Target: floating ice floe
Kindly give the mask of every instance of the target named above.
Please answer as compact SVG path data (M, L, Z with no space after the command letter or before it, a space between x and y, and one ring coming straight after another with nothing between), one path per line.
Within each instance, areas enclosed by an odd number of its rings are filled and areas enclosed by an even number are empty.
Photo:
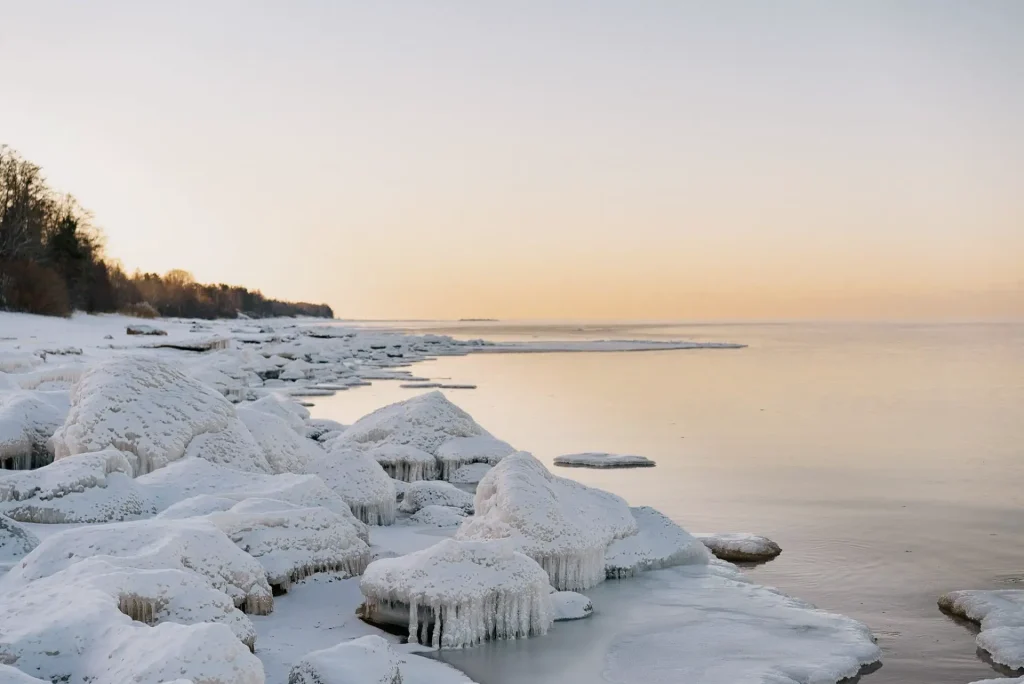
M605 554L605 565L606 575L608 579L631 577L640 572L687 564L707 564L710 554L702 543L658 511L650 507L636 507L631 510L640 530L636 534L615 540L608 547Z
M489 435L480 435L467 437L456 437L441 444L437 449L437 456L441 466L441 479L451 481L457 472L467 465L477 464L496 465L502 458L516 452L512 446L505 442Z
M460 539L511 539L518 549L538 562L548 573L552 586L561 590L583 590L606 579L605 550L614 540L637 533L638 526L626 502L616 495L553 475L532 455L521 452L505 458L482 479L478 486L475 499L476 515L465 522L455 536Z
M463 509L449 506L435 505L428 505L421 508L409 518L410 522L417 525L442 528L459 526L465 519L467 515Z
M209 522L197 519L177 520L154 519L97 526L86 526L62 531L46 538L5 576L4 580L26 583L56 574L79 562L92 557L113 557L118 565L146 570L173 569L189 570L202 576L246 612L260 615L269 614L273 606L272 594L262 566L251 556L239 548L220 530Z
M384 444L366 451L367 455L376 460L391 478L407 482L413 482L423 480L435 480L437 475L437 458L431 454L410 445L398 444Z
M458 508L469 515L474 511L474 496L444 481L418 481L410 484L406 491L399 509L407 513L415 513L425 506L442 506Z
M555 622L564 621L570 621L590 617L593 613L593 604L589 598L579 593L568 591L556 591L551 594Z
M134 468L125 453L115 449L107 449L99 452L78 454L60 459L39 469L27 471L0 471L0 512L19 522L44 523L96 523L125 520L155 511L152 504L131 477Z
M547 573L533 560L514 550L512 545L502 541L475 542L447 539L421 551L394 558L383 558L370 563L360 580L360 588L365 598L364 614L370 621L403 623L407 625L410 640L431 644L434 648L458 648L475 645L489 639L508 639L545 634L553 619Z
M777 543L765 537L748 533L697 533L693 535L698 539L718 558L732 562L761 562L773 559L782 553L782 549Z
M0 515L0 574L18 561L39 545L39 539L27 528L7 516Z
M182 457L190 441L197 435L223 429L234 414L232 406L222 395L168 363L156 359L139 357L117 357L90 367L72 389L70 410L66 420L53 437L56 459L113 447L131 454L136 475L148 473Z
M306 468L307 472L318 476L347 503L353 514L364 523L371 525L389 525L394 522L396 509L396 495L394 482L377 462L362 452L350 449L334 449L310 461Z
M54 432L62 425L69 411L69 399L66 392L17 391L11 392L0 392L0 465L7 469L26 470L42 467L54 459L49 441Z
M398 444L409 445L436 456L437 450L444 442L456 437L489 436L487 432L473 420L470 415L452 403L442 393L434 391L381 408L358 420L339 436L338 441L351 446L367 449L386 444Z
M1013 669L1024 669L1024 590L964 590L951 592L940 597L938 604L943 610L978 624L981 630L977 637L978 646L990 654L994 662Z
M594 468L596 469L654 467L655 462L643 456L633 455L625 455L597 452L587 452L582 453L557 456L553 462L555 466L570 467Z

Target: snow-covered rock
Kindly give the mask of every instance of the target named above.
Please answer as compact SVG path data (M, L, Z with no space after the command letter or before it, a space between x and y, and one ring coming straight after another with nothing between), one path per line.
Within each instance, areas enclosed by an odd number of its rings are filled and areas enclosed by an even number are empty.
M583 590L605 580L605 550L612 541L637 533L638 526L626 502L616 495L553 475L532 455L521 452L505 458L489 472L479 484L475 498L476 515L465 522L455 536L460 539L511 539L518 549L538 562L548 572L552 586L562 590Z
M631 577L638 572L694 563L707 563L711 555L702 543L661 513L650 507L635 507L631 509L639 529L637 534L615 540L610 544L605 553L606 575L609 579Z
M441 481L418 481L410 484L406 491L399 509L407 513L415 513L425 506L443 506L457 508L470 515L474 509L474 496L447 482Z
M265 458L274 473L301 473L306 471L312 461L322 456L324 451L317 442L310 440L280 417L270 413L240 406L237 410L237 415L262 450Z
M366 599L364 610L369 619L399 614L406 616L410 639L439 648L457 648L476 645L487 639L508 639L545 634L553 620L547 573L534 561L513 549L512 545L502 541L475 542L447 539L421 551L394 558L383 558L370 563L360 580L360 588Z
M421 508L409 518L410 522L417 525L433 527L457 527L463 522L467 514L463 509L449 506L433 505L428 505Z
M164 336L168 335L167 331L148 324L134 324L126 326L126 333L129 335Z
M11 392L0 392L0 463L5 463L5 468L23 470L38 468L51 462L54 457L49 442L50 438L63 423L69 411L69 398L66 392L15 391Z
M39 540L30 530L7 516L0 515L0 572L4 571L38 546Z
M389 525L394 522L396 509L396 495L394 482L377 462L362 452L348 449L336 449L308 462L306 472L317 475L346 502L354 515L368 525Z
M367 455L376 460L391 478L407 482L412 482L424 480L434 480L437 475L437 457L413 446L401 444L384 444L368 450Z
M8 665L0 664L0 681L4 684L52 684L49 682L44 682L43 680L32 677L13 667Z
M369 561L369 547L352 521L321 507L303 507L268 499L245 499L226 510L209 513L206 518L220 529L244 551L258 560L265 570L268 582L274 587L286 591L292 583L318 572L333 572L347 577L361 574Z
M145 494L130 477L134 469L126 454L115 449L107 449L99 452L79 454L60 459L37 470L25 471L0 471L0 512L20 522L45 523L94 523L126 520L153 511L154 507Z
M569 591L556 591L551 594L554 616L554 621L570 621L590 617L593 613L593 604L590 598L578 593Z
M1024 669L1024 590L965 590L951 592L940 597L939 606L945 611L979 624L981 631L976 638L978 646L990 654L994 662L1013 669Z
M478 484L481 480L493 466L487 463L471 463L463 466L457 469L451 477L449 481L455 484L470 484L474 485Z
M386 444L400 444L409 445L436 456L437 450L444 442L456 437L489 436L487 432L473 420L470 415L449 401L442 393L435 391L383 407L359 419L339 436L338 441L354 447L367 449Z
M306 436L306 422L310 415L308 410L296 402L282 397L276 394L270 394L252 402L241 405L245 408L277 416L283 420L299 435Z
M112 447L131 453L136 475L148 473L182 457L190 441L197 435L224 429L234 413L233 407L221 394L199 382L171 364L154 358L124 356L110 359L91 367L71 389L71 407L65 422L53 437L56 459Z
M732 562L761 562L773 559L782 553L782 549L777 543L765 537L748 533L697 533L692 536L700 540L717 558Z
M190 457L201 458L216 464L243 471L265 473L274 472L263 450L244 423L238 417L231 417L224 428L217 431L200 434L191 440L184 454L186 458Z
M404 684L400 668L401 658L381 636L369 635L341 643L331 648L309 653L293 666L288 679L288 684Z
M654 467L657 463L645 457L637 455L624 455L599 452L586 452L582 453L564 455L556 457L553 462L555 466L570 467L577 467L601 469L612 468L625 468Z
M328 435L334 436L338 435L346 429L345 425L332 419L308 419L305 424L305 437L321 442L326 441Z
M441 466L441 477L445 480L452 481L456 473L467 465L480 463L490 466L496 465L500 460L516 451L511 445L490 435L475 435L464 437L456 437L445 442L437 448L437 456Z
M262 566L251 556L239 548L221 531L211 523L197 519L177 520L154 519L141 521L82 527L62 531L46 538L5 576L5 580L28 582L56 574L76 563L92 557L114 557L120 566L149 570L170 569L189 570L206 578L213 587L227 595L236 605L249 613L270 614L273 604L272 595Z

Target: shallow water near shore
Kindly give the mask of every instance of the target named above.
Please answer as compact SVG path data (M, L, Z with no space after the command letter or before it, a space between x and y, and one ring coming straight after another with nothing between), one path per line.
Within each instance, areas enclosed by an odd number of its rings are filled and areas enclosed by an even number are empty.
M415 375L477 385L479 389L444 391L495 435L549 463L557 455L588 450L638 454L657 460L657 468L603 471L551 467L556 473L619 493L633 505L653 505L692 531L747 531L770 536L785 549L777 560L745 570L753 580L868 623L883 649L883 667L861 679L866 683L960 684L1000 674L975 651L974 630L940 613L935 601L945 590L1022 587L1024 548L1024 325L775 324L620 326L415 323L409 329L496 340L549 339L684 339L746 343L748 349L613 353L504 354L445 358L413 365ZM591 620L557 625L551 637L447 653L441 657L484 684L567 681L557 659L595 659L591 673L601 673L603 653L592 643L611 607L613 586L594 590L596 614ZM378 407L423 392L376 380L372 386L315 399L313 415L349 422Z

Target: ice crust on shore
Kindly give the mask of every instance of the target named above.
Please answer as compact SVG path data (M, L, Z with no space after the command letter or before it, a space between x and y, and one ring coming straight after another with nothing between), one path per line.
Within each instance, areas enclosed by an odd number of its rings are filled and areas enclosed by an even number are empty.
M511 539L518 549L538 562L549 575L552 586L560 590L584 590L606 579L605 550L614 540L638 533L638 526L626 502L616 495L553 475L531 454L520 452L502 459L479 483L475 498L476 515L465 522L455 536L460 539Z
M444 481L421 481L411 483L406 490L400 508L401 512L414 513L427 506L441 506L457 508L467 514L473 513L474 507L474 496Z
M981 630L977 637L977 645L991 656L993 661L1012 669L1024 669L1024 590L962 590L948 593L939 598L940 609L979 624Z
M446 539L426 549L403 556L376 560L368 566L360 582L360 588L366 599L365 609L371 617L378 609L403 610L408 617L409 639L430 644L435 648L458 648L475 645L490 639L508 639L545 634L553 621L553 615L546 572L533 560L514 550L512 545L502 541L463 541Z

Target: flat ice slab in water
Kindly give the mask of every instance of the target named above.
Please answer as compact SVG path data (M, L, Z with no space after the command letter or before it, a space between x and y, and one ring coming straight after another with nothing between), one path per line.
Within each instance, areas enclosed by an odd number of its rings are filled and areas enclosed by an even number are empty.
M702 542L717 558L732 562L761 562L773 559L782 553L782 549L777 543L765 537L748 533L698 533L693 535Z
M426 643L429 626L433 623L432 647L455 648L473 646L490 639L507 639L546 634L553 618L546 573L533 560L513 550L512 545L502 541L478 542L446 539L426 549L403 556L376 560L368 566L360 582L360 589L367 600L365 606L370 618L377 610L390 611L402 608L408 617L409 639Z
M654 467L657 463L645 457L636 455L622 455L598 452L586 452L582 453L559 456L554 459L554 465L565 467L578 467L602 469L609 468L623 468Z
M1024 669L1024 590L967 590L950 592L939 599L939 605L943 610L980 624L981 630L977 638L977 645L990 654L994 662L1015 669Z
M650 507L637 507L630 509L639 527L639 533L615 541L610 544L605 554L606 574L609 579L631 577L639 572L693 563L706 564L709 560L709 553L703 544L683 529L658 511Z
M553 475L532 455L521 452L505 458L485 476L478 486L475 499L476 516L463 524L455 537L462 539L511 539L521 551L535 560L548 572L552 586L562 590L583 590L605 580L605 549L613 540L637 533L638 526L626 502L616 495Z

